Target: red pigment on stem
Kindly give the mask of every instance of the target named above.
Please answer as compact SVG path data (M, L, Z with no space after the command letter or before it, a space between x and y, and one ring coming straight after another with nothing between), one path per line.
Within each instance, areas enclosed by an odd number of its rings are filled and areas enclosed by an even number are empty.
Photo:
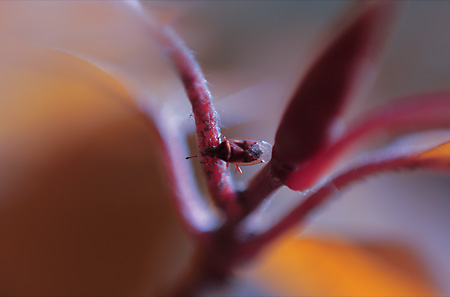
M187 149L181 141L177 130L171 125L159 114L155 113L153 108L144 108L129 104L126 106L134 109L143 120L156 138L158 144L157 148L161 157L162 169L167 179L167 184L170 188L170 195L175 208L180 218L181 223L190 234L200 242L206 241L209 233L218 228L220 220L218 213L212 209L207 204L202 198L190 179L185 176L187 170L186 165L180 164L176 162L178 156ZM179 140L178 144L175 140Z
M361 117L362 119L351 125L355 128L350 130L334 143L328 147L324 148L303 166L289 176L286 181L286 185L293 190L303 191L314 185L344 153L349 151L357 145L367 140L373 141L381 136L391 138L397 137L400 135L421 130L442 128L450 126L450 91L444 91L406 97L387 105Z
M237 216L241 213L241 209L236 199L236 192L229 172L226 168L226 163L217 158L203 154L208 149L219 145L221 133L217 113L212 104L212 98L205 79L200 67L191 53L181 39L173 30L168 27L161 27L158 33L158 39L172 61L183 83L187 95L192 105L196 128L199 149L201 153L201 162L203 170L206 176L208 188L213 200L219 208L223 210L228 217L233 218Z
M243 215L248 215L252 211L266 198L283 185L280 181L273 178L270 171L271 163L269 162L249 183L246 190L240 193L239 199L243 208Z
M244 241L240 246L239 255L243 258L253 255L286 231L302 221L315 210L326 202L337 193L354 182L378 173L388 171L424 169L450 170L450 162L437 159L421 159L418 153L410 156L402 156L386 160L370 162L353 168L331 180L322 186L305 200L267 230L258 235L248 234L242 237Z

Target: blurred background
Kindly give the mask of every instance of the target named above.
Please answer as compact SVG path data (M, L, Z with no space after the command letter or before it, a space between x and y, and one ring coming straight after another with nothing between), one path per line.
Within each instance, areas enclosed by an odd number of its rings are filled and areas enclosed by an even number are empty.
M146 218L155 209L144 197L167 195L158 181L150 186L145 183L157 174L150 170L158 158L153 138L140 122L130 124L135 114L109 102L110 93L102 93L104 103L93 105L92 119L86 123L85 107L98 99L96 94L81 104L81 115L73 112L73 105L58 106L80 85L57 88L63 84L54 79L60 77L71 79L77 74L108 86L112 84L102 73L93 75L91 70L68 70L82 62L56 58L53 51L43 51L41 47L73 53L82 58L87 57L97 65L112 65L128 78L146 86L157 106L174 101L178 108L172 113L193 132L193 122L182 87L165 60L140 28L139 22L119 3L96 2L4 1L1 5L2 62L3 126L8 127L2 135L2 175L11 179L11 171L19 176L2 184L0 231L9 244L2 243L4 269L0 283L10 283L2 294L9 294L45 267L42 280L26 282L31 290L22 292L60 292L84 282L83 270L95 259L102 259L90 277L94 278L103 273L104 265L127 254L136 266L125 264L117 271L132 272L123 288L140 287L133 293L151 292L156 287L146 286L147 281L159 273L152 272L156 241L162 251L176 237L184 248L180 256L187 262L194 246L176 223L170 239L166 243L157 236L148 238L156 224L167 224L155 214L155 222ZM266 140L272 143L279 120L290 96L304 72L333 32L333 26L352 1L180 1L160 2L147 1L142 4L162 22L171 24L195 53L209 82L226 136ZM315 259L313 253L324 246L313 242L329 242L328 250L343 251L355 247L366 254L360 257L375 257L379 263L390 263L384 272L414 275L405 279L405 287L411 279L419 279L436 291L450 294L450 264L448 227L450 223L450 176L431 172L391 173L371 178L353 186L312 216L307 224L294 233L313 240L297 250ZM450 88L450 39L448 35L450 3L445 1L405 1L379 66L379 75L369 94L360 100L359 113L403 95ZM101 141L102 148L88 160L98 160L114 144L111 155L98 164L101 172L86 180L104 181L105 192L70 194L77 185L66 185L54 198L70 196L66 211L70 214L75 203L79 221L85 222L86 209L92 209L90 224L74 225L73 220L68 220L70 249L55 258L47 254L67 229L63 226L52 233L47 232L50 225L59 224L60 208L54 206L54 219L40 225L33 218L39 210L42 215L50 208L28 197L41 197L42 183L37 184L35 192L12 196L33 178L33 173L54 158L54 149L64 155L58 143L64 142L66 147L73 148L72 132L79 131L80 116L85 123L84 131L92 132L105 108L110 116L105 119L108 126L122 122L110 134L122 129L124 138ZM236 272L242 281L232 282L230 294L294 294L274 280L268 271L278 264L260 264L256 262ZM335 275L347 272L349 278L353 277L350 261L334 273L320 271L320 261L298 266L320 278L320 283L313 279L302 294L325 295L338 286ZM78 272L68 273L70 282L61 281L61 290L47 291L55 277L65 267L56 265L79 250L80 239L86 246ZM301 199L301 195L281 189L271 202L266 204L255 219L262 222L271 220L271 209L284 207ZM129 222L127 229L120 223L113 229L107 223L88 236L84 231L98 225L97 213L106 205L112 206L107 222ZM18 167L18 161L34 154L36 145L44 142L51 145L41 147L46 157L31 167ZM242 187L262 166L243 167L244 175L233 174ZM104 274L103 286L94 281L88 283L100 291L112 281L126 276L119 274ZM136 192L132 195L135 207L123 215L123 198L133 188ZM118 192L109 186L126 178L128 184L111 204L110 194ZM81 144L100 138L81 133L76 143ZM42 249L18 264L29 252L24 246L32 245ZM129 243L105 254L118 239ZM75 163L85 158L78 150L74 153L69 150ZM50 133L49 127L68 125L72 128ZM50 174L44 188L53 189L54 176ZM125 176L111 179L111 173L123 169ZM58 165L57 177L72 167ZM49 72L45 87L36 79ZM38 101L61 93L44 106ZM51 266L36 261L29 272L30 262L37 257ZM11 142L11 134L28 141ZM45 96L34 96L41 88L46 89ZM73 115L72 124L68 124L64 114ZM70 104L79 105L78 97L74 95ZM98 252L91 245L93 235L96 239ZM86 198L85 204L78 205L80 195ZM189 139L192 149L195 154L195 139ZM111 161L119 159L123 162L110 167ZM68 176L66 180L78 180L79 175ZM260 258L271 259L270 250ZM92 171L83 167L80 176ZM88 196L100 197L94 204ZM28 122L31 113L38 120ZM38 234L34 240L28 240L30 234ZM166 257L181 253L175 249ZM115 88L107 87L115 92L127 97ZM13 241L21 233L23 241ZM137 211L145 206L149 213ZM305 271L297 277L308 278ZM17 267L13 275L8 267ZM14 128L22 125L19 135ZM42 235L49 245L42 245ZM113 237L107 245L103 239ZM153 157L146 156L145 151L150 151ZM291 274L299 273L285 268ZM123 156L134 155L132 160ZM138 253L133 248L141 246Z

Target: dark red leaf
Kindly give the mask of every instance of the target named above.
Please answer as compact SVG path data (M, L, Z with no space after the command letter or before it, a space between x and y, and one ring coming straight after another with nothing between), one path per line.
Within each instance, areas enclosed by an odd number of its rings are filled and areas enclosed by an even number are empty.
M354 93L361 85L367 85L367 79L373 71L373 64L380 51L380 46L384 41L395 3L395 1L376 1L372 2L362 2L359 13L353 16L352 20L320 56L310 69L296 91L283 117L277 132L273 152L272 170L274 175L283 180L287 173L295 169L312 156L322 147L329 143L330 127L348 104Z
M361 117L346 134L330 146L322 149L307 164L295 171L286 178L286 185L292 189L301 191L313 186L342 155L342 154L351 150L357 144L361 144L368 140L373 141L381 136L391 138L403 133L408 133L428 129L433 129L446 127L450 127L450 91L440 92L418 95L403 98L379 109Z

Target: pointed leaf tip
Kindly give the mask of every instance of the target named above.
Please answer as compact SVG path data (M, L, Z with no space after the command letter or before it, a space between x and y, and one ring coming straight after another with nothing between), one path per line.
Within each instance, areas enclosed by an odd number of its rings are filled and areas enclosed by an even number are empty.
M357 12L352 12L351 20L318 58L312 66L295 92L279 126L276 136L273 154L273 174L282 180L291 170L295 170L299 165L312 156L322 147L329 143L329 128L350 102L353 94L358 91L361 85L367 85L367 81L373 71L373 65L380 52L381 46L385 38L395 4L385 1L381 2L377 1L358 5Z

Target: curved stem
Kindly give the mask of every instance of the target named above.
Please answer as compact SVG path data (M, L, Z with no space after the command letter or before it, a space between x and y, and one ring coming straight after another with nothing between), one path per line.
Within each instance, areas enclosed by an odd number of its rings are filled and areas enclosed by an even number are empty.
M161 29L166 50L174 65L182 81L188 97L192 105L195 120L198 143L201 154L202 152L202 167L207 179L208 188L215 203L225 212L228 217L235 217L239 212L239 206L236 199L236 191L229 172L226 168L225 162L213 157L204 155L203 153L209 148L217 146L221 135L217 113L211 101L212 98L205 79L200 67L187 47L171 28L166 27Z
M224 211L227 217L233 218L237 216L241 213L241 209L237 201L237 194L230 173L226 168L225 162L219 159L203 154L207 149L217 146L220 142L221 134L217 112L212 104L212 98L205 78L198 63L182 40L170 27L158 26L148 21L147 24L150 35L157 41L170 59L183 83L184 88L192 106L195 121L198 144L201 155L201 164L207 180L208 189L215 204Z
M352 124L353 129L350 130L334 143L329 146L322 149L302 167L290 175L286 180L286 184L290 189L301 191L309 188L345 153L353 149L356 145L361 144L368 140L374 141L381 136L392 138L397 136L415 131L430 129L445 128L450 126L450 119L448 115L450 108L450 91L437 92L418 95L408 96L399 100L393 100L395 103L382 107L361 117L361 120Z
M366 177L385 171L410 170L425 168L440 170L449 170L450 164L437 158L422 158L419 153L418 155L401 156L387 159L376 162L369 162L353 168L329 181L314 192L305 200L292 210L279 221L273 224L271 227L259 234L254 234L250 233L242 237L242 243L240 246L240 256L244 258L257 252L280 235L297 224L305 220L312 212L325 203L336 194L351 184Z
M241 204L243 208L243 217L251 212L259 206L262 201L274 192L281 186L283 185L280 181L273 178L271 172L271 163L269 162L250 182L247 187L244 191L240 193L239 198Z

